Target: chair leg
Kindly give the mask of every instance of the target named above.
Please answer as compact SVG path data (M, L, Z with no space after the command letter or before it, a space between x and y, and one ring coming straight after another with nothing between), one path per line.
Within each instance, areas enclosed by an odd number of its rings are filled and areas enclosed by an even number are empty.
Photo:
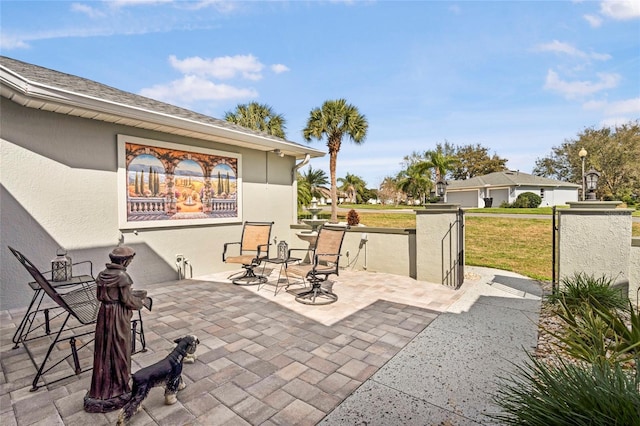
M317 277L314 277L310 280L312 285L310 290L298 294L295 298L296 301L303 304L314 305L325 305L333 303L338 300L338 296L334 293L321 287L321 283L327 279L323 280Z
M255 265L246 265L242 267L245 269L245 273L241 276L232 280L233 284L242 286L257 285L267 282L267 277L260 275L256 275L254 269Z

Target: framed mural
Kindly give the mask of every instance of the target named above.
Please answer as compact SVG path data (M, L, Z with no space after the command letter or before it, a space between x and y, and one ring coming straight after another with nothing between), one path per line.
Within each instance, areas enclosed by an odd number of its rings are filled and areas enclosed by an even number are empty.
M129 229L202 225L221 223L237 222L242 220L242 201L241 155L237 154L123 135L118 135L118 167L119 225L121 229Z

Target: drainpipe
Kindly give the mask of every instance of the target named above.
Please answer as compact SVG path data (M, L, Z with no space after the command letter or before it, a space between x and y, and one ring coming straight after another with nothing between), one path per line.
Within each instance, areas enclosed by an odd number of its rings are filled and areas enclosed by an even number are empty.
M293 189L292 194L292 205L294 206L293 211L292 223L297 223L297 185L296 172L302 167L309 163L310 159L310 154L306 154L304 159L299 163L294 166L291 173L292 179L292 185Z

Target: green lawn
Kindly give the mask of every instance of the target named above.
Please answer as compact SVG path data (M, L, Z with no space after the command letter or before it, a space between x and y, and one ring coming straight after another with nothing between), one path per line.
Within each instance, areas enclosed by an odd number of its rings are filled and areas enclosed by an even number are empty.
M489 267L512 271L535 279L551 281L552 259L552 222L548 219L508 218L488 215L483 217L465 216L466 246L466 264ZM370 227L407 228L415 228L415 213L406 213L377 212L373 210L359 213L361 223ZM516 213L549 212L543 214L551 214L551 208L541 208L539 209L479 209L467 210L488 213ZM632 226L632 235L640 238L640 223L634 222ZM346 221L346 214L341 212L338 216L340 221ZM639 216L640 212L635 211L633 216ZM321 214L325 218L329 218L329 214Z

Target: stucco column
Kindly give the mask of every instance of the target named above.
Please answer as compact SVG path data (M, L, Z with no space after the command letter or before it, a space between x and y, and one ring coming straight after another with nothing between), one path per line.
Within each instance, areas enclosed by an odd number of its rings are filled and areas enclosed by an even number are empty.
M434 204L425 206L425 210L416 210L416 280L441 284L450 264L455 260L455 245L459 235L456 223L459 204ZM449 240L454 244L454 250L450 249Z
M560 281L566 277L570 277L577 273L585 273L597 278L605 275L612 278L615 282L628 281L629 277L630 253L630 248L632 236L632 228L631 209L615 208L622 202L618 201L602 202L588 201L584 202L569 202L570 209L559 209L559 257L558 270Z

